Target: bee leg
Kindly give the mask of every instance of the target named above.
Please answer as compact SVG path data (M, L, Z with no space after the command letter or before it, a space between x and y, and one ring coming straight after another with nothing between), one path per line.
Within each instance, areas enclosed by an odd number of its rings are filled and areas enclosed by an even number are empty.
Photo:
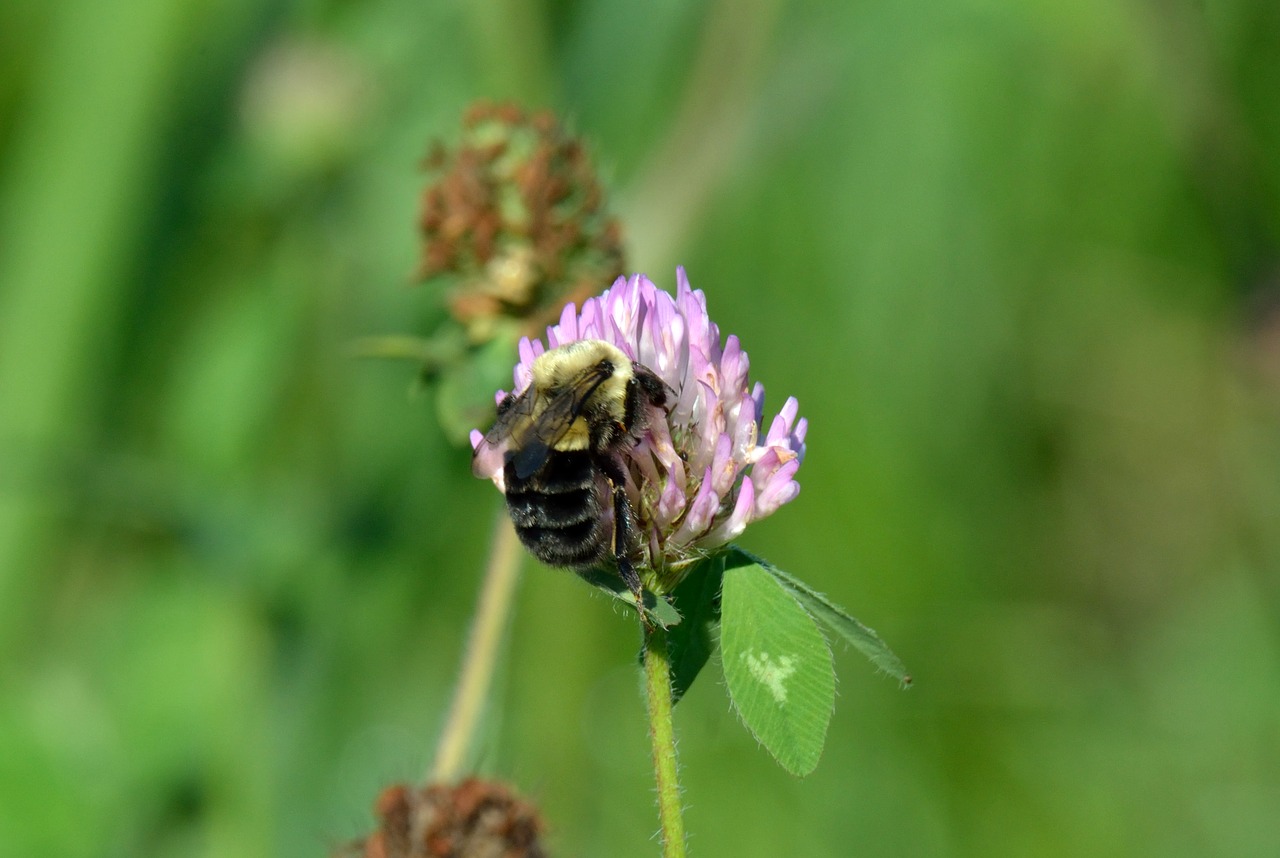
M647 624L648 621L643 599L644 589L639 575L627 556L630 543L631 507L625 491L625 475L614 461L602 458L598 463L602 471L610 482L613 496L614 516L614 555L619 575L632 593L636 601L637 609Z
M643 586L639 576L627 556L627 546L629 542L630 504L626 497L624 485L615 485L613 489L615 525L615 558L620 576L635 596L637 606L643 616Z

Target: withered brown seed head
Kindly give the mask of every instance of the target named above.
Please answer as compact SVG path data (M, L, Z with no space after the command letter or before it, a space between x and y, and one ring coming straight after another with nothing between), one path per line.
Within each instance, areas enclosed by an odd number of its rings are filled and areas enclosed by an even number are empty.
M529 113L514 105L477 102L466 111L460 142L453 149L433 142L422 164L432 177L422 196L419 227L424 240L418 274L424 280L447 277L451 284L447 305L475 340L483 340L497 318L513 319L532 331L555 319L565 302L594 293L625 272L620 226L605 210L605 195L583 143L567 134L552 113L542 111Z
M366 839L343 847L334 858L546 858L547 854L541 842L543 826L535 807L502 783L469 778L456 785L433 784L423 788L395 785L384 790L374 804L379 823L378 829Z

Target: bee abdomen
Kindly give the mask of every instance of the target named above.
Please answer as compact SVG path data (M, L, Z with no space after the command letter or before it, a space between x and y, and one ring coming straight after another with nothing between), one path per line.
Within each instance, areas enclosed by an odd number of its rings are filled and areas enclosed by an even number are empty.
M528 550L549 566L582 567L594 565L609 556L612 533L612 517L600 498L607 497L608 483L600 473L589 454L583 451L554 451L539 471L522 480L509 465L506 471L506 503L518 536Z
M508 510L516 527L567 528L599 517L601 511L591 488L584 488L575 491L552 494L544 494L533 491L521 493L508 492L507 497Z
M590 454L585 451L564 451L552 450L539 469L523 480L512 472L513 468L507 467L507 487L517 491L532 490L555 494L580 490L594 486L596 470Z
M608 556L609 540L598 520L590 520L568 527L560 528L538 527L517 527L517 533L523 544L539 559L548 565L566 567L581 567L594 565Z
M507 493L508 509L520 540L535 556L549 565L575 567L594 565L607 555L611 528L603 516L604 512L593 490L581 490L577 492L551 495L534 492L515 494Z

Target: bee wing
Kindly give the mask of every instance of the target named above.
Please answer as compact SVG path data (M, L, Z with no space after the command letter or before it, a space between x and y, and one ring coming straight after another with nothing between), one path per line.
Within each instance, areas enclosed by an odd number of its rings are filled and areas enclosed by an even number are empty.
M579 394L579 385L575 383L550 394L538 392L531 388L500 409L497 421L481 441L473 455L473 473L480 478L489 478L501 473L509 460L514 464L517 477L526 479L541 468L550 452L569 430L578 415L585 393ZM588 391L595 386L588 384L583 390Z
M587 400L600 384L610 377L612 370L594 366L580 373L569 383L553 391L525 394L529 402L518 401L503 413L491 434L506 441L502 454L504 462L508 459L507 450L515 451L508 456L518 478L525 479L537 472L544 464L549 454L570 430Z
M485 435L473 453L473 472L477 477L490 479L503 471L508 450L519 447L523 436L527 434L537 397L531 388L518 396L511 394L499 405L497 421Z
M526 430L518 441L513 441L510 447L516 451L511 459L517 477L524 479L537 472L544 464L550 452L569 430L578 415L585 395L579 395L577 384L541 397L545 404L534 419L526 424Z

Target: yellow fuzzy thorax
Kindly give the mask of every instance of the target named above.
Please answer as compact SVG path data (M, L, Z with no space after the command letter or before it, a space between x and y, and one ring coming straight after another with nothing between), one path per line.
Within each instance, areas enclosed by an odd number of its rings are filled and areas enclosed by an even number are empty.
M543 395L580 383L595 365L606 359L613 365L613 373L595 388L584 403L584 411L589 411L592 419L606 418L620 424L624 421L627 387L634 374L631 362L622 351L615 346L602 340L579 340L546 352L537 358L532 365L532 389ZM583 450L589 446L590 428L587 416L579 416L573 422L569 430L555 445L556 449L564 451Z

